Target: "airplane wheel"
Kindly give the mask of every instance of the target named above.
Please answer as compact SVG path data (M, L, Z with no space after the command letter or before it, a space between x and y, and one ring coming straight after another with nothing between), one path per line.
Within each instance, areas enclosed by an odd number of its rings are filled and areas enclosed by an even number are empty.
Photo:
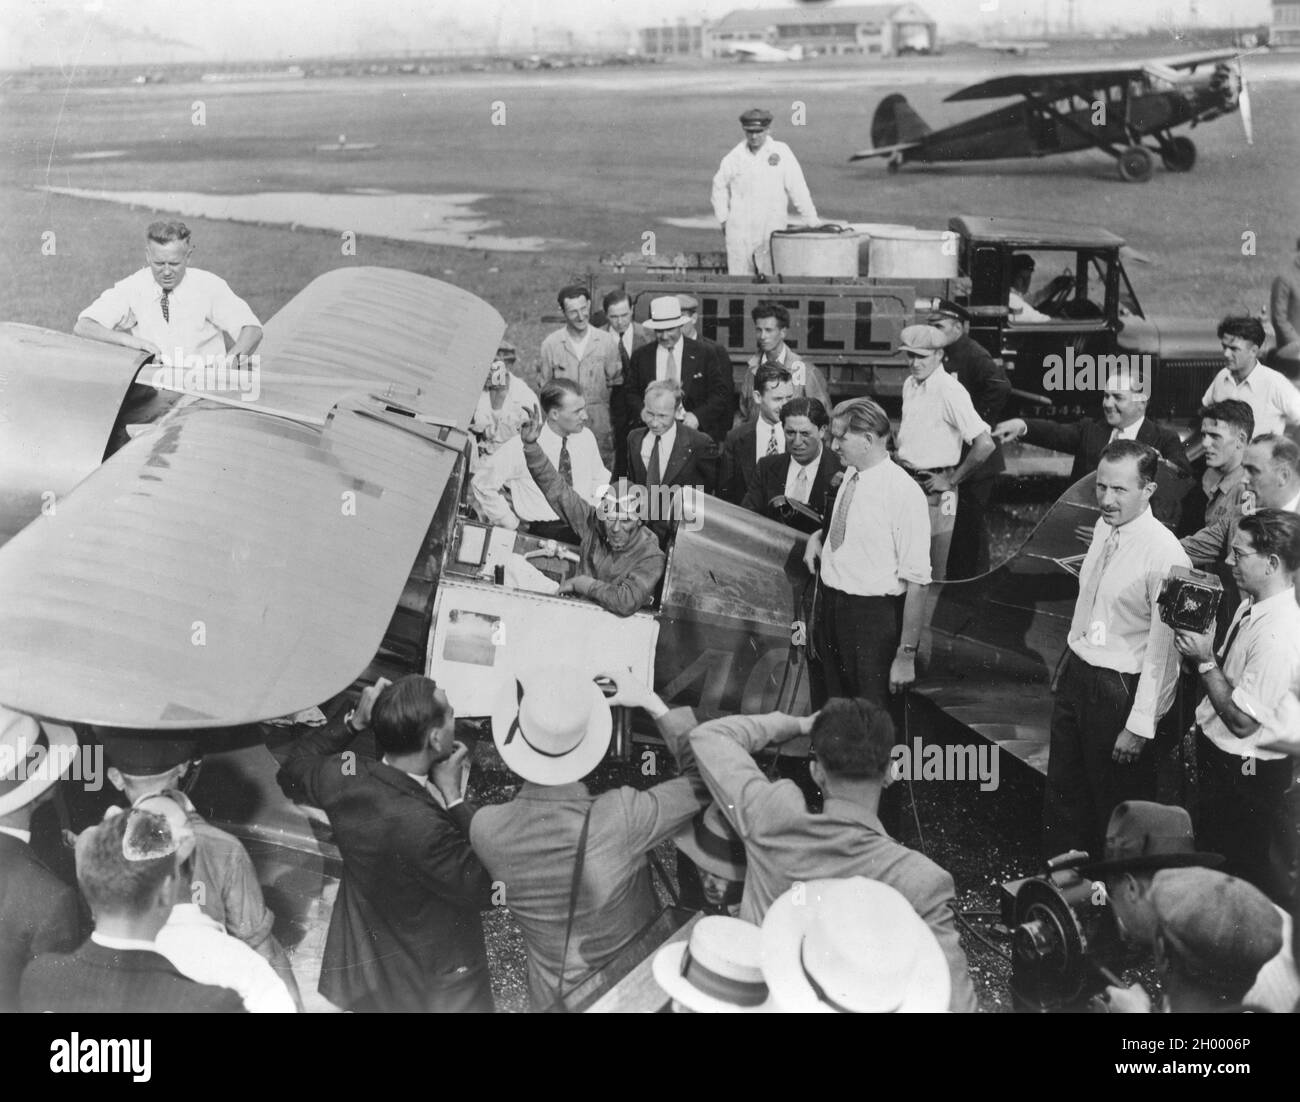
M897 174L902 164L901 160L891 158L886 164L886 169L889 174Z
M1120 178L1128 182L1145 182L1149 180L1153 171L1153 159L1150 152L1142 146L1130 146L1123 150L1118 159L1118 169Z
M1184 136L1175 136L1162 152L1162 163L1167 170L1173 172L1186 172L1191 170L1195 163L1197 151L1192 140Z

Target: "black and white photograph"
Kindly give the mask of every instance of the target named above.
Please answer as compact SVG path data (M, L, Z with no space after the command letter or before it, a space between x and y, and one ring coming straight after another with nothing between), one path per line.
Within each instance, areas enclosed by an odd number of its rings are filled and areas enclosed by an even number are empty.
M1255 1042L1258 1015L1300 1012L1300 600L1300 0L919 0L479 0L10 0L0 18L0 1013L65 1014L31 1068L151 1080L153 1058L182 1046L143 1015L420 1013L1201 1015L1167 1028L1109 1019L1085 1066L1110 1078L1249 1076L1285 1050Z

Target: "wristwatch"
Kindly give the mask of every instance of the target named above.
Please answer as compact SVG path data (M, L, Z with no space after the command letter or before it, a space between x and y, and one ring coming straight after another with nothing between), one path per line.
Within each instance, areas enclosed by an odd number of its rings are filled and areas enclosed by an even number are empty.
M1197 671L1200 674L1206 674L1219 667L1217 663L1214 659L1209 659L1198 664Z
M899 650L906 655L912 656L916 654L918 650L918 645L912 644L900 644Z
M347 712L344 719L344 726L348 733L356 735L361 733L364 728L359 728L353 725L353 719L356 714L356 709L354 708Z

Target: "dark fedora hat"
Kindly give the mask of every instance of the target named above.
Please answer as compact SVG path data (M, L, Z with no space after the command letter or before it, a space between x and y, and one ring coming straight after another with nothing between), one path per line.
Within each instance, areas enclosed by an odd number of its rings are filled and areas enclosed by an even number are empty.
M1190 815L1184 808L1144 801L1126 801L1115 807L1108 824L1103 859L1080 865L1079 872L1090 879L1098 879L1109 873L1195 866L1213 868L1223 863L1222 855L1196 851Z

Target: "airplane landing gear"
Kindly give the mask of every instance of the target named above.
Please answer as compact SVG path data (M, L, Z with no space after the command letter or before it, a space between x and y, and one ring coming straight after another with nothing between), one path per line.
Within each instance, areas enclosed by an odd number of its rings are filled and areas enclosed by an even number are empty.
M901 153L895 153L886 161L886 168L889 174L896 174L903 163L903 159Z
M1162 163L1167 170L1173 172L1186 172L1191 170L1195 163L1197 152L1195 145L1191 139L1181 135L1172 137L1169 141L1163 144L1161 150Z
M1122 150L1117 159L1117 166L1120 177L1127 182L1148 182L1153 172L1153 159L1149 150L1139 145L1133 145Z

